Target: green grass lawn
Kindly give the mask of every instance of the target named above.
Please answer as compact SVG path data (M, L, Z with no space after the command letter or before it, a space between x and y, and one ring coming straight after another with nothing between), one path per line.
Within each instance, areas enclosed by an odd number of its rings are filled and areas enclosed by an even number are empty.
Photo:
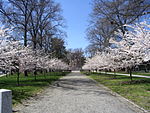
M126 98L130 100L147 110L150 110L150 79L143 78L139 78L133 77L133 81L131 82L129 77L127 76L116 76L116 77L115 79L113 75L106 75L102 74L104 75L96 74L91 74L90 77L102 84L106 86L112 90L112 91L116 92Z
M12 90L13 100L13 105L15 105L22 102L22 100L28 99L30 97L34 96L39 92L40 92L45 88L51 84L52 82L57 80L64 75L68 73L55 72L51 72L46 74L46 79L42 74L38 74L37 76L37 80L35 81L34 77L31 73L29 76L30 77L24 77L22 74L20 77L20 86L17 86L17 77L16 75L12 75L8 77L4 76L5 77L0 77L0 89L7 89Z

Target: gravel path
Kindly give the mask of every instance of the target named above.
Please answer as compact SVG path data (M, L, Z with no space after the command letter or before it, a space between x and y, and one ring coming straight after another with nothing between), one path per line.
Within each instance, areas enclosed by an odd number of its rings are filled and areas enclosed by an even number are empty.
M124 99L111 93L112 92L108 90L104 87L100 85L97 85L94 81L83 75L82 75L78 72L74 72L61 79L52 86L48 88L41 94L35 98L30 100L23 105L18 106L15 110L18 113L145 113L131 104Z

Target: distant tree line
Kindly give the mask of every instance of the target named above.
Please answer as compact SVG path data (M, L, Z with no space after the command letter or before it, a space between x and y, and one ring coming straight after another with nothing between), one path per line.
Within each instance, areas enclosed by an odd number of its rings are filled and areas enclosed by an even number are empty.
M76 48L78 49L69 49L67 52L67 59L69 66L72 70L80 70L84 64L85 63L85 59L84 52L81 48Z

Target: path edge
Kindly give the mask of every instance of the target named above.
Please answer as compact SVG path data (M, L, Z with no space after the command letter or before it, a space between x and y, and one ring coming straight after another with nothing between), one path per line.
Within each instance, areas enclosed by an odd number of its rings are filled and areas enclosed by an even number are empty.
M46 93L48 88L52 88L52 89L58 86L56 85L59 83L60 79L61 79L66 76L63 76L61 77L57 80L56 81L52 81L51 84L50 84L34 95L28 98L29 99L22 100L22 102L17 104L18 105L13 106L12 109L12 113L20 113L20 110L25 107L29 105L27 104L30 104L31 101L34 100L38 99L39 97L45 93ZM67 73L66 77L68 75Z
M136 110L136 112L149 113L150 113L150 112L141 107L130 100L124 97L113 91L109 88L102 84L101 84L95 80L90 77L86 75L84 75L88 77L86 78L89 78L91 80L95 83L97 83L95 84L99 87L102 87L108 91L113 95L119 98L120 100L121 101L125 103L126 102L130 103L134 108L133 110ZM129 107L130 107L130 106L129 105ZM138 111L137 112L137 110L138 110Z

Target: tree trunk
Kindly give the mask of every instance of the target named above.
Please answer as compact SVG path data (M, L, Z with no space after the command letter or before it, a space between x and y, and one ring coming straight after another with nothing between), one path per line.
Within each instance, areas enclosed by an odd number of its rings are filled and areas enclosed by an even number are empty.
M46 70L44 70L44 77L46 80Z
M114 78L116 78L116 70L114 68Z
M24 45L26 48L27 44L27 25L25 25L24 38Z
M98 72L97 68L96 70L96 74Z
M105 75L107 75L107 70L105 68Z
M147 70L147 65L145 65L145 73L149 72L147 71L148 69Z
M99 70L100 75L101 74L101 70Z
M37 76L36 78L37 74L36 69L34 72L35 81L37 80Z
M28 73L26 69L24 72L24 76L27 77L28 77Z
M41 69L40 72L42 74L44 70Z
M131 81L133 80L132 73L132 68L129 68L130 77Z
M20 83L20 74L18 69L17 76L17 84L19 87Z
M10 74L11 75L13 75L13 71L11 69Z

